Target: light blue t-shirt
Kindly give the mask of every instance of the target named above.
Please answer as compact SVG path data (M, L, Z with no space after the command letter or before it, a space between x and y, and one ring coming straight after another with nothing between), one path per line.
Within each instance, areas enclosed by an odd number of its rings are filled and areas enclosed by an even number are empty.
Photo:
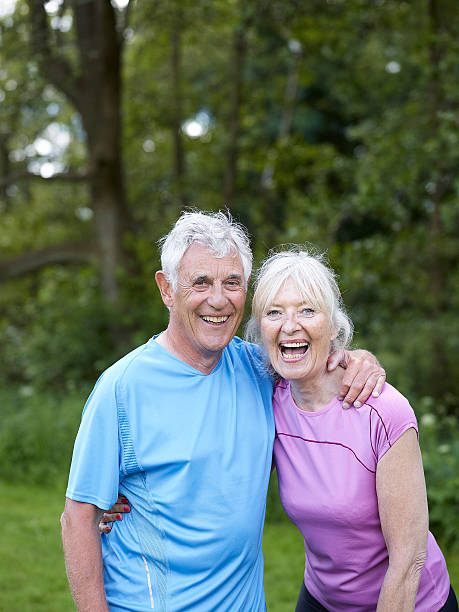
M115 502L119 491L130 499L133 510L113 526L112 533L101 536L106 595L112 612L139 611L262 612L266 609L263 586L262 533L274 435L274 424L271 401L272 383L264 368L258 348L236 338L225 348L215 369L208 376L174 357L152 338L108 369L100 378L86 404L75 445L66 497L107 509Z

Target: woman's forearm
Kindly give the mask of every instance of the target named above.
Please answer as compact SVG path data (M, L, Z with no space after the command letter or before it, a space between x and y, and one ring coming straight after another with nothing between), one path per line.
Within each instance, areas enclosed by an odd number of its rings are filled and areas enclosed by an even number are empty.
M376 482L379 512L382 530L387 546L389 562L378 601L377 612L413 612L422 570L426 557L428 534L428 512L422 463L416 431L411 427L402 434L381 459L377 467Z
M380 593L377 608L377 612L404 612L411 612L414 610L415 602L421 574L425 562L426 554L421 552L409 565L404 568L396 568L390 565L386 573Z

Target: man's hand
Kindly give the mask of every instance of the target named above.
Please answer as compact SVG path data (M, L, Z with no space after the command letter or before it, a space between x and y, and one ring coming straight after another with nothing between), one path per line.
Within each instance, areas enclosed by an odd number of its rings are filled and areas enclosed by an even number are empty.
M109 523L121 520L123 519L123 513L131 512L129 511L131 510L128 499L125 496L119 495L116 503L106 512L102 516L99 523L99 531L102 533L109 533L112 528Z
M371 396L378 397L381 392L386 379L386 374L384 369L380 365L375 356L364 350L356 350L352 351L337 351L329 357L327 365L329 372L339 366L343 367L346 370L344 375L338 399L343 400L343 408L348 408L352 405L358 408Z

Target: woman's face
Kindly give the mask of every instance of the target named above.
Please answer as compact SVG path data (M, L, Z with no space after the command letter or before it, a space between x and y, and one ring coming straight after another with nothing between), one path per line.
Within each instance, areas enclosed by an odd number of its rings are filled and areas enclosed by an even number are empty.
M260 323L263 342L273 367L279 375L286 379L293 380L306 379L310 381L326 372L326 365L330 350L331 342L336 336L331 326L328 315L315 309L312 304L305 302L292 279L287 279L276 294L272 303L268 305L262 314Z

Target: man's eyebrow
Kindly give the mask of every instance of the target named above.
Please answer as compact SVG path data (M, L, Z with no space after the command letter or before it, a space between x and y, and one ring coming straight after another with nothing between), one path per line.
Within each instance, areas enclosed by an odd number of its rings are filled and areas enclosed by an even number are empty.
M199 274L196 276L192 277L192 281L193 283L202 282L207 282L211 283L213 279L206 274ZM225 281L232 280L242 281L242 275L241 275L237 273L232 273L225 278Z
M193 277L192 280L193 283L204 281L208 281L209 280L209 276L206 274L200 274L198 275Z

